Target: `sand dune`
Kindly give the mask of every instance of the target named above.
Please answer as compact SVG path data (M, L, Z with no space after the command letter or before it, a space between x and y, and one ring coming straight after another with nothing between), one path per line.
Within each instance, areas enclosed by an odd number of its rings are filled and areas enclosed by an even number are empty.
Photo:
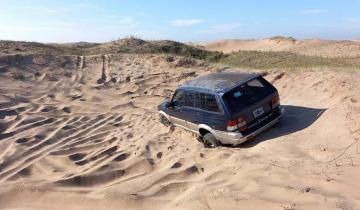
M160 55L123 55L75 56L10 55L0 57L0 209L246 209L360 209L360 185L358 181L360 158L358 149L360 112L359 73L352 73L328 71L268 72L266 78L278 88L287 114L281 123L252 141L237 147L222 147L214 149L206 149L189 133L178 128L170 129L163 126L157 120L156 106L171 95L177 85L197 76L219 70L200 61L190 62L191 66L184 66L183 58L177 56L173 59Z
M236 52L240 50L250 51L273 51L277 52L282 51L286 51L295 53L303 55L313 56L330 57L360 57L360 43L357 41L343 40L345 41L323 40L314 39L304 40L297 40L293 38L279 37L273 37L273 38L257 40L222 40L206 43L200 44L205 47L205 49L213 51L221 51L227 53Z

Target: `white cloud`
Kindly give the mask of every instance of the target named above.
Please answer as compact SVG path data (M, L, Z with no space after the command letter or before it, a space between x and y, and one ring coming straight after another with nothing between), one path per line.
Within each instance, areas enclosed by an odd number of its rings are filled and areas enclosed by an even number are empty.
M171 21L171 23L173 26L180 27L187 27L197 25L202 23L205 22L204 20L200 19L176 19L178 20Z
M47 14L48 13L52 13L53 14L59 12L57 10L53 9L46 9Z
M327 12L327 10L325 9L311 9L307 10L303 10L299 13L308 15L315 14L321 14Z
M91 18L83 19L84 22L89 22L100 23L104 25L113 25L133 27L139 24L139 23L135 18L130 16L125 16L111 15L107 15L99 18Z
M22 26L17 25L13 26L6 26L2 28L6 31L16 32L20 32L41 31L47 31L55 29L56 28L45 26Z
M360 24L360 18L347 18L347 21L352 22L350 23Z
M50 7L42 5L37 6L27 5L8 5L9 9L14 10L18 12L27 12L29 11L41 13L47 13L52 14L59 13L66 13L70 11L71 11L71 7L66 6Z
M120 23L118 24L128 25L132 25L137 23L133 17L127 16L129 17L124 17L120 18L118 22Z
M212 26L208 29L201 32L210 33L228 33L233 31L243 26L243 24L239 23L228 23L224 24Z

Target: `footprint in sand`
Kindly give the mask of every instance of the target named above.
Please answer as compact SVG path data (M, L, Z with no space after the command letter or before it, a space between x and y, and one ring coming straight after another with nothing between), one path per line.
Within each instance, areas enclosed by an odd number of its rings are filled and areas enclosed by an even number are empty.
M25 168L21 170L20 170L17 174L21 176L30 176L31 174L31 170L29 168Z
M179 162L175 162L177 163L174 163L173 167L172 165L171 167L172 169L179 168L183 165Z
M41 108L41 112L45 112L46 113L47 112L54 111L58 108L50 106L48 106L44 107L42 110Z
M199 171L198 167L194 165L186 169L186 173L187 172L191 174L194 173L198 173Z
M122 161L126 159L131 155L127 153L122 153L124 154L121 154L114 159L116 161Z
M77 153L73 154L67 157L71 160L74 161L78 161L83 159L87 154L85 153Z
M62 109L65 113L69 113L70 115L71 112L71 108L69 107L65 107Z
M16 143L21 144L22 144L26 143L30 141L30 138L20 138L16 140Z

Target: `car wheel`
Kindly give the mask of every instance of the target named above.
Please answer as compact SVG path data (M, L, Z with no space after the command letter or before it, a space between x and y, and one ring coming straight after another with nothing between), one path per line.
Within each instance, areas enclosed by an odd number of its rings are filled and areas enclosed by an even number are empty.
M206 133L203 137L203 142L205 147L210 148L214 148L220 146L220 143L213 134L209 133Z
M172 125L172 124L164 115L160 114L159 118L160 116L160 122L167 127L173 126Z

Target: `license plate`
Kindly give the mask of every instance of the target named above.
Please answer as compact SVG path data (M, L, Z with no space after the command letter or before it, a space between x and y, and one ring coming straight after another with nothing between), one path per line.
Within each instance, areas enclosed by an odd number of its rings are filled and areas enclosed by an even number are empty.
M253 110L253 113L254 117L256 118L264 113L264 111L262 107L257 108L254 112Z

